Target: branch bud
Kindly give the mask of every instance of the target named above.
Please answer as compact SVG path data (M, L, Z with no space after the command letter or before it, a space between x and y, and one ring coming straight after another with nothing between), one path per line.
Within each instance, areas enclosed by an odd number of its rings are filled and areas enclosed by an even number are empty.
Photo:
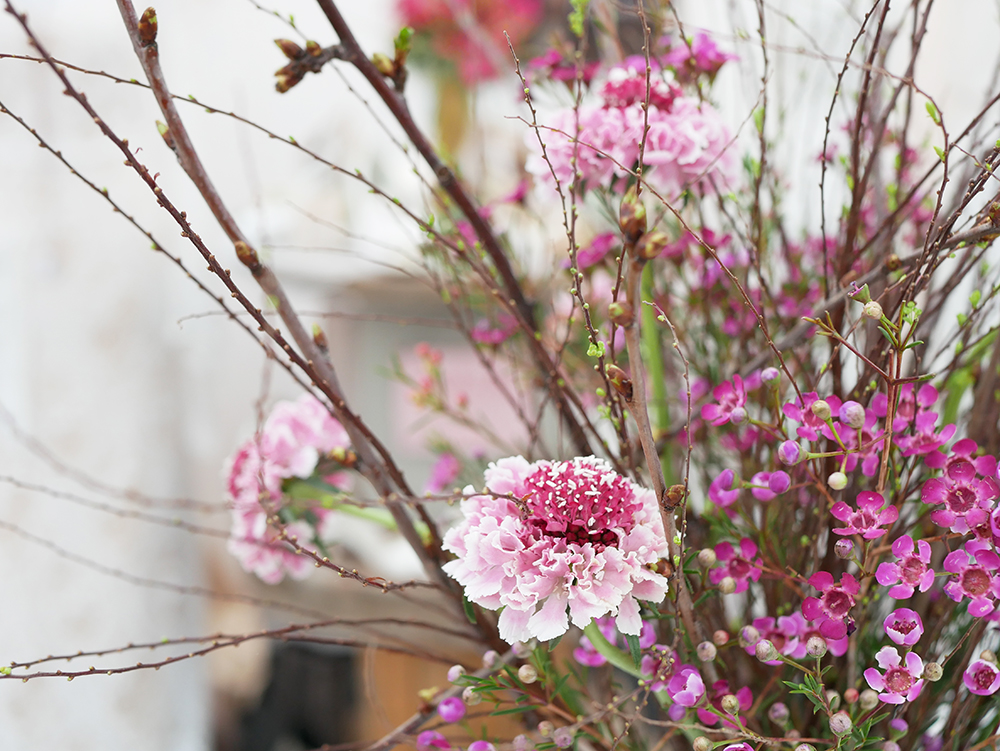
M609 318L617 325L623 327L630 327L634 321L634 313L631 305L626 301L615 301L609 304L608 311Z
M155 43L158 27L156 13L154 7L148 7L143 13L138 22L138 32L142 47L147 47Z
M647 225L646 210L637 193L637 186L633 186L625 195L620 206L620 228L626 240L626 245L631 246L646 232Z
M675 484L666 489L664 496L664 503L667 508L672 509L681 504L685 498L686 492L685 486L681 484Z
M255 250L242 241L236 241L234 245L237 256L240 262L253 271L260 266L259 258Z
M669 242L669 239L666 234L660 231L655 231L642 234L635 244L634 249L636 258L647 261L658 257Z
M312 329L312 337L315 344L321 351L325 353L329 350L326 336L321 327L317 324L313 324Z
M633 388L632 381L620 367L612 364L607 364L605 371L609 380L616 390L627 402L631 403L633 395Z
M396 68L393 60L383 53L376 52L372 56L372 62L381 75L388 77L392 77L395 73Z
M291 60L296 60L302 57L304 53L302 49L298 44L291 40L285 39L274 39L275 43L286 57Z
M310 56L315 57L319 57L322 53L322 49L320 45L316 42L312 40L308 40L306 43L306 53Z
M161 121L157 120L156 125L158 131L166 144L171 150L176 151L176 144L170 131L169 126Z

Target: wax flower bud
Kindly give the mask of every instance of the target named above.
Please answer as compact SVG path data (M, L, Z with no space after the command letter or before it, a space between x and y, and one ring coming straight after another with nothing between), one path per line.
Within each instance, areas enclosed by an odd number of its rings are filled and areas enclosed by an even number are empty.
M838 736L842 736L847 734L853 729L853 723L849 715L845 712L837 712L830 717L829 725L831 732Z
M739 633L739 643L741 647L745 647L757 644L761 639L759 631L754 626L750 625L742 628Z
M763 383L770 383L776 381L780 376L778 369L774 367L768 367L762 370L760 376Z
M874 708L879 702L878 693L871 689L866 689L861 692L859 700L861 709L866 712Z
M448 670L447 677L448 681L452 683L456 682L460 677L466 674L465 668L461 665L454 665Z
M482 696L480 692L475 691L473 687L470 686L465 688L462 693L462 700L466 706L475 706L482 702Z
M703 662L708 662L714 660L717 654L717 647L712 642L704 641L697 645L696 652L699 660Z
M887 741L882 744L882 751L902 751L899 745L893 741Z
M883 318L883 310L880 304L874 300L865 304L864 309L864 315L868 318L879 321Z
M715 564L717 560L717 555L713 548L704 548L698 552L697 557L699 564L705 568L709 568Z
M830 419L832 412L830 405L824 400L817 400L811 404L810 409L813 415L819 419L825 421Z
M523 660L529 657L537 646L537 641L533 639L527 642L515 642L512 646L512 650L515 656Z
M943 668L938 662L930 662L925 665L922 677L931 682L935 682L941 679L943 675Z
M528 664L523 664L518 670L518 677L523 683L528 684L535 683L538 679L538 673L536 668L532 665Z
M780 725L786 722L790 715L787 705L781 702L776 702L768 709L768 718L773 722Z
M775 646L770 640L762 639L755 644L755 654L758 660L762 662L769 662L779 659L779 654Z
M482 655L482 663L484 668L492 670L500 663L500 656L495 650L489 650Z
M864 407L856 401L846 401L840 408L838 412L838 417L840 421L853 429L859 429L865 426L866 414Z
M554 723L550 721L543 721L538 724L537 729L540 735L544 737L550 737L554 733L555 729Z
M847 476L841 472L834 472L829 476L827 481L830 488L836 491L844 489L847 484Z
M700 736L694 740L692 745L693 751L711 751L714 745L711 740L704 736Z
M979 658L988 662L990 662L996 665L998 664L997 655L992 651L987 649L981 652Z
M721 700L721 706L724 712L731 715L735 715L738 714L740 707L739 699L733 694L725 694Z
M777 451L779 460L786 465L794 465L801 461L804 453L798 443L793 440L786 440L780 444Z
M520 734L515 736L512 742L513 751L531 751L534 747L534 741L524 734Z
M444 698L438 705L437 710L439 715L443 722L450 724L457 722L463 718L465 714L465 705L462 699L455 697Z
M895 738L901 737L907 733L909 729L908 723L903 718L895 718L890 720L888 724L891 735Z
M739 425L745 423L748 419L748 415L746 411L743 407L735 407L730 414L730 423L734 425Z
M719 583L718 588L721 593L726 595L734 593L736 588L736 582L734 578L730 576L725 576Z
M795 746L795 751L816 751L816 749L813 745L806 743L802 743Z
M855 704L858 700L859 696L859 692L856 688L850 687L844 691L844 701L849 705Z
M854 545L852 540L845 538L840 538L835 544L835 553L838 558L846 560L851 557Z
M730 640L730 636L728 632L722 629L714 631L712 639L713 643L718 647L720 647L724 645Z
M556 729L553 735L553 740L556 746L560 748L567 748L573 745L575 735L571 729L564 727Z
M828 652L828 645L825 639L821 636L817 635L813 635L807 640L806 647L806 651L811 657L818 658L822 658Z

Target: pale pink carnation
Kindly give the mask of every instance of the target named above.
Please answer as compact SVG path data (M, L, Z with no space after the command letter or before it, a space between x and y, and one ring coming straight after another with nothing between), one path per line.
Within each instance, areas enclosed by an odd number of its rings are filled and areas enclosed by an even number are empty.
M509 457L491 464L485 474L486 490L495 495L476 495L462 500L463 521L444 536L444 548L457 557L443 566L444 570L463 585L467 599L491 610L503 608L498 623L501 638L510 643L531 639L550 640L568 631L568 621L581 628L603 615L616 615L616 628L623 634L640 635L642 624L637 600L660 602L667 592L667 580L649 567L667 554L667 543L654 493L615 473L606 461L589 456L566 461L528 463L523 457Z
M313 569L312 560L281 540L279 531L269 525L268 518L283 507L282 484L288 478L308 478L314 473L321 457L347 450L350 444L346 430L314 396L307 394L294 402L278 402L258 434L240 446L228 462L226 488L232 508L233 518L228 550L238 559L245 570L254 573L267 583L279 583L286 573L293 578L305 578ZM301 518L284 526L286 537L295 539L297 545L312 550L317 533L312 524ZM342 489L349 486L350 477L342 471L323 478L330 484ZM320 507L312 510L321 528L330 512Z

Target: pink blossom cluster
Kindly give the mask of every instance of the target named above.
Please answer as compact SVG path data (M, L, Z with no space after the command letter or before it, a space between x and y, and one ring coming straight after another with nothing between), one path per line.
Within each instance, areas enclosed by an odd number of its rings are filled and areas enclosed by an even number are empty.
M600 93L600 103L559 111L546 123L542 135L546 145L547 162L538 149L537 138L531 133L528 143L534 151L526 166L529 171L550 185L554 176L564 187L577 184L577 174L586 188L624 186L624 177L638 165L644 125L648 126L643 153L643 166L654 168L645 175L652 185L675 195L686 186L727 183L733 160L728 150L731 137L719 114L707 103L681 94L680 89L659 73L650 79L648 113L643 111L647 86L646 76L629 67L619 66L610 71Z
M639 601L660 602L667 592L667 580L650 568L668 552L662 522L654 493L617 474L606 461L591 457L530 463L521 457L510 457L491 464L485 474L485 492L462 500L463 520L444 535L444 548L457 557L442 568L463 586L467 599L493 611L502 608L498 624L501 638L508 642L554 639L567 631L570 620L581 629L594 619L611 614L620 633L638 635L641 631Z
M228 548L246 570L255 574L267 583L279 583L286 574L296 579L305 578L314 568L312 560L281 539L282 533L300 547L312 550L316 539L324 537L323 528L331 512L316 505L301 509L288 502L283 494L284 483L291 478L308 478L313 476L322 459L343 460L351 443L343 427L315 397L308 394L293 402L279 402L273 409L259 432L241 445L229 459L226 474L226 495L232 507L232 525ZM332 468L322 479L333 489L348 489L351 479L349 473ZM280 517L282 524L274 523Z

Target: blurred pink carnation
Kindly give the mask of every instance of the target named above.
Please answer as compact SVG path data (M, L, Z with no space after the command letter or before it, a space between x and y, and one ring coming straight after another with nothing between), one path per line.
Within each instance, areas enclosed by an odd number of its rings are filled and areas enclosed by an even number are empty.
M444 536L444 548L458 557L443 569L462 584L468 599L488 609L502 609L499 620L500 636L507 642L554 639L567 631L569 620L582 629L594 619L612 613L620 633L638 635L642 627L637 600L660 602L667 592L667 580L649 567L667 554L667 543L654 493L615 473L606 461L592 457L530 463L521 457L508 457L491 464L485 474L486 489L496 495L477 495L462 501L463 521Z
M283 507L282 482L290 477L307 478L313 474L321 457L349 449L350 442L346 430L314 396L308 394L293 402L280 402L274 407L259 434L244 443L228 461L226 488L228 500L232 504L233 520L228 547L230 553L238 559L245 570L256 574L267 583L279 583L286 573L294 578L305 578L313 568L312 561L279 539L279 531L269 525L267 517ZM303 547L310 547L317 534L310 522L299 519L284 526L285 533ZM324 478L332 485L343 488L349 484L349 476L342 471ZM315 509L321 523L329 512L323 509Z

